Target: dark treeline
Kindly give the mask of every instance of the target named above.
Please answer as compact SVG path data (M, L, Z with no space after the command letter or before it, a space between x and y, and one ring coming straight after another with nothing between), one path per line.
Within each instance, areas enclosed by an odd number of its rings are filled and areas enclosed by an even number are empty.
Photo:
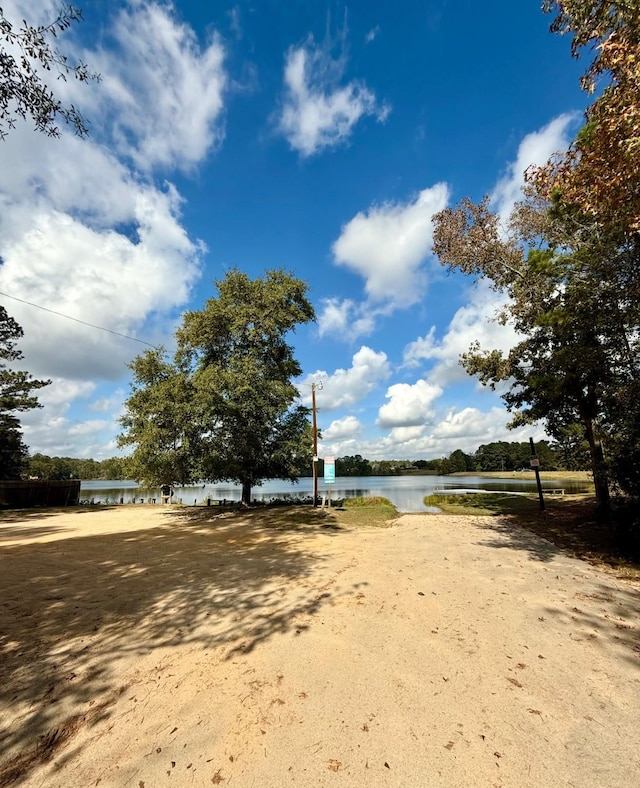
M447 457L425 460L369 460L358 454L336 458L336 477L382 476L401 475L418 471L426 471L441 475L459 472L496 471L512 471L530 468L530 444L526 442L507 442L501 441L481 445L475 453L466 453L458 448ZM74 478L85 480L123 480L131 477L127 467L127 458L111 458L101 461L63 457L51 457L41 454L35 454L29 458L26 476L40 479L61 480ZM571 442L564 445L542 441L534 445L542 470L580 470L590 468L587 447ZM323 462L321 458L317 467L320 475L324 473ZM312 476L310 468L303 476Z
M46 480L62 480L69 479L94 480L127 479L125 458L111 458L100 461L89 459L81 459L66 457L51 457L38 453L30 456L23 476Z
M508 472L530 468L530 442L509 442L501 441L481 445L475 453L466 453L459 449L444 457L426 460L393 460L371 461L359 455L340 457L336 458L336 475L340 477L401 475L418 471L428 472L443 475L459 472L503 471ZM588 444L577 434L567 437L566 441L553 443L542 441L535 444L536 455L543 470L589 470ZM319 474L323 473L322 460L319 464Z

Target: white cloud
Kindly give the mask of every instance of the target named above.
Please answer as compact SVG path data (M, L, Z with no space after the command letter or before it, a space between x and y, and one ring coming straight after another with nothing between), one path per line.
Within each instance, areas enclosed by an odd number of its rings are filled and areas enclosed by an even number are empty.
M357 438L338 441L327 447L323 446L323 451L332 453L337 456L359 454L371 460L392 459L429 459L448 456L457 449L470 453L476 451L480 445L498 441L527 441L530 436L536 441L547 438L541 425L532 425L509 431L506 426L512 416L503 408L497 406L485 412L473 406L461 409L450 408L438 414L433 426L423 425L393 428L386 434L378 438L361 439Z
M326 429L322 430L322 434L323 440L338 440L348 438L352 438L358 435L361 430L361 424L355 416L347 416L343 418L335 420Z
M427 425L420 425L416 426L394 427L389 434L389 440L396 444L402 444L417 440L425 431Z
M21 238L10 242L0 233L0 256L4 259L0 270L0 289L11 295L88 323L105 327L120 333L135 336L150 313L167 311L187 300L190 288L199 274L199 247L190 241L175 219L176 194L151 191L139 192L131 217L135 224L137 238L133 240L111 229L93 229L67 214L51 209L31 212L29 219L31 225ZM9 311L24 328L25 335L21 345L32 369L36 374L55 375L80 379L95 376L114 379L124 376L124 363L134 354L133 343L17 302L12 302ZM14 205L3 215L7 223L24 224L29 207L27 203Z
M203 159L209 150L221 141L224 135L222 123L223 101L228 79L224 66L225 51L218 36L214 35L205 46L201 45L192 29L177 20L171 5L140 0L119 10L110 33L109 48L84 52L83 59L102 76L99 84L83 85L70 79L65 88L92 124L92 133L99 134L101 129L109 131L121 155L130 156L138 168L146 170L156 167L189 168Z
M89 404L88 409L93 412L99 413L114 412L122 411L125 408L123 404L126 396L124 389L117 389L109 396L100 398Z
M442 395L443 391L440 387L424 380L419 380L414 385L402 383L391 385L387 390L386 397L389 401L380 407L377 422L378 426L383 428L412 427L420 426L432 420L435 414L433 403Z
M344 57L333 59L327 47L316 46L311 36L304 46L290 48L287 54L284 74L285 94L282 110L279 119L279 127L292 148L304 156L311 156L326 148L336 146L348 140L356 123L364 116L373 116L382 123L391 111L387 104L380 105L373 92L360 82L353 81L341 86L346 63Z
M370 208L368 213L360 212L343 227L340 236L333 246L335 263L346 267L365 278L365 289L370 302L387 304L392 308L408 307L422 299L426 284L426 274L422 266L431 249L433 229L432 218L435 213L445 208L448 200L449 192L446 184L441 183L421 191L414 200L407 203L388 203Z
M158 344L166 341L199 276L204 245L188 236L181 220L181 197L172 183L155 183L153 168L191 168L223 138L221 122L226 81L223 47L215 37L202 46L191 29L176 20L171 5L137 0L118 10L107 42L111 49L81 50L74 26L56 42L81 56L102 78L100 83L55 82L55 91L64 103L74 102L91 123L89 139L78 139L62 124L60 139L53 140L31 130L29 123L19 123L0 147L0 289L11 296L107 329ZM39 393L45 408L24 415L25 439L34 451L99 456L111 445L118 413L109 414L110 401L86 403L98 380L120 380L129 375L125 364L145 347L11 299L2 302L24 329L24 366L38 377L54 377L53 385ZM60 5L44 0L37 5L9 0L4 12L35 22L51 21ZM101 419L86 419L83 408L108 414Z
M381 26L377 25L368 31L365 37L365 43L371 43L375 40L378 35L380 31L380 27Z
M502 325L494 319L505 299L503 295L494 292L485 281L479 281L470 291L470 301L456 311L442 339L437 340L435 326L424 336L408 344L404 351L404 364L413 367L418 366L425 361L436 361L428 375L428 380L442 387L469 377L459 362L461 355L468 351L473 342L478 341L483 349L499 349L507 353L521 338L510 325Z
M532 165L544 165L554 153L566 150L570 142L569 131L576 118L576 114L566 113L556 118L543 128L524 137L519 146L516 160L509 165L505 173L498 181L491 195L492 206L500 215L504 223L509 216L516 202L522 198L522 191L525 171Z
M337 369L333 374L329 374L325 371L318 371L309 375L298 385L303 401L308 404L310 400L310 394L307 390L311 382L322 381L323 389L317 396L317 405L320 412L327 411L342 407L350 407L363 398L377 387L379 383L391 374L390 365L384 352L376 352L363 345L353 356L352 365L349 369Z
M379 312L365 304L359 304L350 299L341 300L336 298L331 298L322 300L322 309L318 317L318 330L321 337L331 335L351 340L371 333L375 327L375 318Z

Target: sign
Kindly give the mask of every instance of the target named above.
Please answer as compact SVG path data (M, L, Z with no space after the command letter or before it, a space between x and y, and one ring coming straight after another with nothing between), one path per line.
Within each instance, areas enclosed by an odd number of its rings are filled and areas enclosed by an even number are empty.
M530 464L532 468L536 468L540 466L540 462L539 459L535 458L533 458L530 460Z
M335 483L335 456L329 456L325 457L324 464L324 482L327 484L331 484Z

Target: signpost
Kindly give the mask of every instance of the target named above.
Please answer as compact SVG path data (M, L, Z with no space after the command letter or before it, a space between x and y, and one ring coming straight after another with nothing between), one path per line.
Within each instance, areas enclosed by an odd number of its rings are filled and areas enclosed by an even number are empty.
M331 499L330 492L331 488L330 485L335 483L335 456L327 456L324 461L324 480L327 485L328 503L328 508L330 508L330 503Z
M541 511L545 509L545 505L539 472L540 462L536 455L533 438L529 438L531 455L530 464L535 473L540 506Z

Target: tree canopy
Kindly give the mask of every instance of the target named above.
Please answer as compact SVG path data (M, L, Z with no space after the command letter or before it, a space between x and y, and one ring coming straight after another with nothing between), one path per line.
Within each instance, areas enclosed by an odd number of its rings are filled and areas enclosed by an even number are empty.
M50 136L58 137L61 133L57 124L60 119L71 126L79 136L85 136L88 130L84 119L73 104L66 106L56 96L43 77L43 73L55 72L57 78L65 80L70 76L82 82L99 78L82 62L73 63L55 48L52 40L82 18L81 10L66 4L53 21L45 25L33 26L24 21L18 29L6 16L0 6L0 139L4 138L15 125L17 119L30 117L36 129Z
M10 368L23 358L23 354L15 345L23 335L23 331L19 324L7 313L4 307L0 305L0 479L18 479L27 462L27 448L23 442L19 419L16 413L24 412L40 406L33 392L49 384L50 381L34 379L27 371Z
M571 424L579 423L589 445L597 497L603 512L609 508L609 477L602 444L611 436L621 434L622 420L630 415L618 407L621 400L636 413L631 392L637 392L639 301L633 296L634 287L628 263L634 259L635 247L615 230L609 233L582 221L583 217L529 190L529 199L513 211L508 228L502 227L498 216L489 209L488 198L478 204L464 199L456 208L444 210L435 217L434 250L443 265L490 280L494 288L506 296L500 320L511 323L522 339L507 353L474 345L461 358L466 370L492 388L505 381L508 387L502 395L508 409L514 413L513 426L545 420L549 434L558 439Z
M297 326L315 320L314 310L307 298L307 285L283 270L272 270L253 280L235 268L217 283L218 296L210 299L202 310L186 313L177 334L177 350L171 362L162 349L147 351L133 362L134 381L122 425L121 445L134 445L130 466L133 477L150 483L234 480L242 485L242 502L250 503L252 486L270 478L297 479L303 466L311 463L312 449L307 408L295 403L299 396L292 380L302 373L288 339Z
M596 221L614 224L632 233L640 230L640 63L640 6L636 0L620 0L616 3L605 0L544 0L543 9L556 14L551 26L552 31L572 35L572 54L577 57L589 49L594 54L582 80L583 87L591 94L600 88L599 95L586 111L585 124L567 152L556 156L545 166L531 169L528 176L547 197L555 196Z

